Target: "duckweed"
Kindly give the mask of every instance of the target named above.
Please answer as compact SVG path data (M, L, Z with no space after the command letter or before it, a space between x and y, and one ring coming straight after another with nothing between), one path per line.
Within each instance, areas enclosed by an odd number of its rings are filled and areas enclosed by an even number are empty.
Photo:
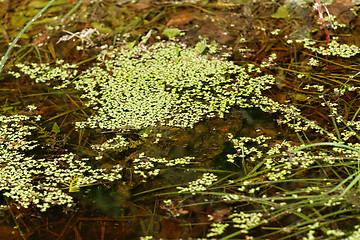
M54 81L61 81L55 88L61 88L71 84L77 89L83 91L82 98L87 100L87 105L97 110L97 114L82 122L77 123L77 128L97 128L109 130L132 129L137 130L162 125L177 127L192 127L198 122L208 117L223 117L234 104L244 108L262 105L265 100L262 91L270 87L274 82L274 76L266 75L255 77L250 76L246 69L219 57L199 54L197 50L173 43L160 42L149 47L139 45L131 49L124 47L104 50L98 58L97 64L79 75L75 65L57 64L54 68L47 65L18 65L20 71L39 81L54 85ZM13 74L18 76L18 72Z
M83 158L81 159L72 153L65 154L57 157L38 158L35 156L25 154L40 147L36 141L27 140L27 137L31 136L31 131L35 130L34 122L39 121L40 117L33 119L23 115L4 116L0 114L0 162L1 166L0 171L0 188L4 196L11 198L14 204L19 207L28 207L32 204L39 208L42 212L54 205L63 205L71 207L73 203L73 197L68 193L78 191L80 187L92 185L100 181L113 181L121 178L120 172L122 169L119 165L115 165L109 172L104 169L93 169L87 162L88 159Z
M236 153L228 155L228 162L236 164L239 158L246 164L257 164L255 168L261 172L261 180L255 178L228 180L229 185L234 184L231 193L220 193L213 189L222 202L235 202L263 203L264 212L251 212L233 211L223 223L212 222L207 237L212 237L224 234L228 228L239 228L238 234L248 234L250 230L271 220L265 211L285 211L293 203L283 201L283 197L289 197L293 200L308 197L295 193L270 196L265 195L265 182L257 184L256 181L264 181L269 185L286 180L297 171L310 168L320 161L330 166L338 161L349 160L355 161L359 159L359 152L348 149L359 149L360 145L350 139L355 136L360 128L360 121L346 120L341 116L338 103L333 103L325 96L320 95L317 100L323 103L322 107L327 108L334 123L347 125L339 132L330 132L302 115L300 110L292 105L281 104L263 95L263 91L271 88L275 81L274 76L261 73L261 69L254 65L238 66L222 57L217 55L200 54L198 50L180 44L160 42L151 46L138 45L130 49L126 47L104 49L93 66L82 72L78 71L76 65L64 65L59 62L56 66L44 65L19 65L19 70L40 82L44 82L56 88L74 87L82 92L82 97L88 106L96 110L96 114L81 122L76 123L77 129L90 128L119 132L115 137L92 147L100 151L121 151L131 146L131 140L120 134L127 132L140 132L159 126L190 128L207 118L224 117L232 107L247 108L257 108L270 113L279 113L278 124L285 126L295 134L311 132L327 140L339 144L314 152L304 148L305 143L299 146L290 140L284 139L280 141L261 135L254 137L229 135L229 140L233 143ZM21 151L36 147L36 142L23 143L22 139L32 130L24 125L24 132L7 142L16 142L13 147L11 143L4 152L14 159L12 169L25 169L22 175L29 176L21 187L27 193L20 193L13 181L21 179L15 175L8 175L2 186L8 196L20 202L24 206L31 202L44 209L55 204L71 204L71 198L64 190L77 191L79 187L92 184L101 179L112 181L121 177L122 166L116 165L110 174L100 169L93 170L86 165L86 159L80 159L73 154L69 154L49 160L37 160L36 167L30 164L35 158L25 156ZM131 159L134 172L145 179L160 174L163 168L190 164L196 158L186 157L173 159L155 158L142 153ZM218 180L218 176L212 173L204 173L201 177L183 186L177 188L177 193L211 195L210 189ZM341 45L332 40L328 49L314 47L315 43L304 39L304 47L323 55L350 57L360 52L357 47ZM325 207L334 207L342 204L344 199L323 190L314 187L303 191L307 193L316 192L306 204L318 204ZM356 91L356 87L344 86L339 89L333 89L334 95L341 97L347 91ZM304 85L303 88L323 92L325 87L321 85ZM306 232L308 240L314 237L314 230L320 227L313 222L312 228ZM303 205L296 205L295 212L300 215L304 210ZM71 168L67 171L59 167L58 161L66 164ZM40 172L44 179L31 182ZM6 125L1 135L4 142L7 135ZM314 65L321 64L320 60L314 59L309 62ZM324 185L333 184L329 179L322 179ZM16 162L29 162L26 168ZM51 191L50 198L40 194ZM342 234L329 230L328 235ZM347 148L338 148L340 144L347 144ZM37 183L41 184L41 190L35 187ZM269 60L274 61L277 57L273 55ZM20 76L18 72L13 72L14 76ZM15 125L25 120L21 118ZM20 131L14 130L10 135ZM157 139L163 137L158 133ZM83 171L90 172L90 176Z

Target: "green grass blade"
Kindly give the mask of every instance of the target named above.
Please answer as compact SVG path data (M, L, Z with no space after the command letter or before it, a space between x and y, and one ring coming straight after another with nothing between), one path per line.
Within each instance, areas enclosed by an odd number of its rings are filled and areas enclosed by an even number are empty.
M2 59L0 66L0 73L1 73L4 66L8 57L9 56L12 49L17 42L21 36L33 23L37 19L55 2L55 0L51 0L35 17L30 20L27 24L20 32L13 41L6 52L3 58Z
M320 143L315 143L299 147L291 151L291 153L294 153L299 151L305 149L313 147L322 146L331 146L335 147L342 148L350 150L357 152L360 152L360 150L343 144L330 142L318 142Z

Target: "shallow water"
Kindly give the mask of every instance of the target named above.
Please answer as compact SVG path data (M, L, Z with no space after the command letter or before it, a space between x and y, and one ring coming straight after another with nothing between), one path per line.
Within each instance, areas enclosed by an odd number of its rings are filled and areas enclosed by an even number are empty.
M22 114L30 116L42 115L42 119L31 138L40 142L40 148L25 154L54 157L67 152L76 152L78 156L94 158L99 154L90 145L100 145L112 137L123 134L133 140L134 146L123 151L105 152L103 161L92 161L92 165L108 169L120 162L125 168L122 179L113 183L106 182L83 188L70 194L76 199L76 205L68 208L54 207L43 213L34 207L17 209L10 199L9 205L13 212L3 211L4 216L2 226L7 239L21 239L17 231L11 232L8 228L18 224L26 239L137 239L141 236L151 235L157 238L173 239L205 237L209 228L211 214L220 223L235 209L257 209L255 205L247 205L243 202L224 202L214 195L178 194L176 188L197 180L205 172L217 173L220 178L238 179L245 176L257 163L246 162L240 159L234 164L227 162L227 155L237 153L228 138L229 132L236 137L256 137L260 135L271 136L275 145L287 136L297 141L294 133L276 123L277 115L266 113L257 108L241 109L234 107L222 118L212 118L199 122L192 128L187 129L165 126L157 126L142 130L150 136L144 140L138 132L124 128L106 132L98 129L75 130L75 122L82 121L95 113L80 97L81 93L75 89L55 90L45 84L38 84L28 77L17 79L7 73L15 69L14 64L32 62L53 64L58 58L70 63L85 62L78 67L84 71L94 63L94 58L101 50L100 46L114 46L125 42L139 41L152 30L147 44L155 43L160 38L167 42L170 38L160 33L167 28L177 28L185 34L176 36L177 41L193 46L199 42L199 37L208 37L207 44L213 41L225 45L222 51L230 53L229 59L239 65L252 64L258 66L269 61L271 53L276 53L278 58L262 71L276 76L276 85L263 94L281 103L289 101L303 109L307 117L321 123L329 119L325 110L320 107L312 92L299 91L300 86L308 82L324 82L335 85L346 81L348 75L356 73L358 59L344 60L335 64L329 61L326 65L315 68L307 66L311 52L296 45L295 40L310 37L320 41L325 41L326 36L317 23L317 15L305 1L301 7L300 1L198 1L194 3L183 1L135 1L108 1L57 1L20 39L1 75L0 88L1 92L0 103L1 115ZM0 38L2 54L24 24L42 8L47 1L5 1L1 2L2 29ZM134 173L131 163L142 153L149 157L174 159L188 156L196 158L191 164L161 169L160 176L144 179ZM332 9L343 7L344 11L336 15L349 26L342 30L332 31L345 43L358 44L358 17L351 15L349 8L339 4ZM83 29L96 28L98 32L81 37ZM304 70L309 73L306 81L295 76ZM277 11L280 6L286 6L287 14L283 15ZM290 218L281 221L280 225L298 221ZM36 110L27 109L28 104L37 106ZM163 202L170 198L174 200L170 205ZM293 188L292 184L283 184L284 188ZM59 41L64 35L71 39ZM272 239L286 235L281 232ZM290 39L294 41L293 45L285 43ZM308 135L309 139L317 139L315 135ZM228 235L236 230L228 230ZM266 229L258 234L266 234ZM349 93L349 100L354 96ZM351 112L356 107L350 106ZM151 160L144 158L145 163Z

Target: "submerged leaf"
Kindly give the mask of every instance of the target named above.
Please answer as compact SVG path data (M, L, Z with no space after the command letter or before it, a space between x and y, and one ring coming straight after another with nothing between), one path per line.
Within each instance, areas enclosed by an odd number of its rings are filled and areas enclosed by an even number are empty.
M60 128L57 123L54 123L54 124L51 131L55 133L56 134L60 132Z
M177 28L169 28L165 29L162 33L164 35L170 38L172 38L178 36L180 34L180 30Z
M288 8L284 5L282 6L281 6L277 9L276 13L272 14L271 17L274 18L287 18L289 14Z

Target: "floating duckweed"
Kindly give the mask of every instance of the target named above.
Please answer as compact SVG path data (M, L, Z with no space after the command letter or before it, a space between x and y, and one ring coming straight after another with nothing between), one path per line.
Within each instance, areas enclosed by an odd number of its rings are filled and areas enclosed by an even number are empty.
M252 78L244 68L223 59L212 56L199 54L195 49L172 43L159 43L148 47L140 45L130 49L123 47L112 50L108 49L104 50L98 58L98 64L79 75L75 65L68 65L61 63L61 66L51 67L47 65L19 65L19 70L40 82L52 83L56 80L63 80L56 88L64 87L71 83L79 90L83 92L82 98L87 99L87 105L97 110L97 114L82 122L77 122L77 127L82 128L86 127L112 130L127 129L142 129L159 125L164 125L178 127L190 127L207 117L223 117L234 104L240 107L255 107L267 101L262 94L262 90L269 89L276 79L270 74ZM249 67L249 71L262 72L259 68Z
M261 146L265 147L268 145L264 142L272 138L261 135L254 138L250 137L244 137L234 138L232 134L228 134L229 140L234 144L234 148L238 151L234 154L228 154L227 157L227 161L233 163L234 163L236 157L244 158L249 155L253 155L249 158L250 161L254 161L259 158L263 157L264 153L262 150L255 148L257 147L252 147L250 148L246 147L246 143L256 143Z
M123 47L115 49L105 49L99 57L96 65L80 74L76 71L76 66L68 65L57 66L53 68L48 65L19 66L21 71L40 81L59 87L65 87L70 84L82 92L82 98L86 100L86 104L96 110L96 114L84 121L76 123L78 128L96 128L120 132L144 130L159 126L182 127L192 127L198 122L206 118L223 117L231 107L250 108L256 107L270 113L281 112L281 117L277 122L287 126L296 133L310 130L335 142L345 141L355 135L354 131L345 129L339 134L332 133L302 116L301 111L294 106L281 104L263 95L263 91L272 87L275 81L273 76L259 74L260 69L253 65L241 67L218 57L200 54L197 50L173 43L159 43L149 47L140 45L130 49ZM18 202L21 198L23 206L31 202L44 209L55 204L70 204L72 199L65 191L77 191L80 187L95 183L103 178L110 181L120 178L121 166L116 166L110 174L100 170L93 170L85 164L86 159L81 160L70 154L51 160L36 159L20 155L23 150L36 147L36 143L27 143L21 139L28 135L31 129L22 133L16 130L8 134L21 134L10 141L4 140L8 145L3 159L11 159L15 167L5 169L9 172L14 172L20 161L27 164L21 174L29 177L22 180L14 174L1 173L16 180L4 178L2 185L6 195ZM261 170L270 182L285 179L296 170L308 168L320 160L330 164L342 158L326 154L328 149L317 151L316 155L304 150L292 152L298 147L288 141L270 143L269 137L259 136L255 138L245 137L236 138L229 134L230 141L234 144L237 153L228 155L228 161L235 163L237 157L246 161L261 160ZM190 164L194 158L188 157L174 159L154 158L141 154L132 162L135 173L145 178L158 175L164 167ZM262 215L257 213L241 213L229 216L233 226L241 228L244 234L261 223ZM218 180L216 174L206 173L185 187L178 187L178 193L194 193L204 192ZM244 180L243 186L236 188L241 194L226 194L222 197L224 201L239 201L247 194L255 195L264 189ZM101 151L110 150L120 151L130 146L132 142L121 135L117 136L94 148ZM339 114L338 105L328 103L321 97L320 101L324 100L324 107L328 107L335 122L340 123L345 121ZM341 148L333 148L333 152L348 158L359 159L359 153ZM45 177L35 183L41 184L41 189L32 187L34 173ZM360 130L360 121L350 121L347 126ZM220 233L223 226L214 224L210 234ZM318 84L306 88L322 92L324 88ZM333 199L327 202L328 206L338 205L342 201ZM334 90L335 94L343 95L347 89L343 88ZM356 54L358 50L350 46L346 54ZM12 181L25 181L19 190ZM59 162L64 163L70 167L68 171L60 167ZM359 143L348 143L350 147L359 148ZM36 162L37 168L30 167ZM306 43L308 47L316 43ZM281 202L280 207L288 203ZM7 134L0 134L3 139ZM20 192L25 189L27 194ZM56 192L60 197L53 196ZM156 135L158 141L161 135ZM54 80L61 80L57 84ZM45 196L48 191L52 193ZM255 76L250 75L252 71Z
M75 64L64 63L63 59L56 62L57 66L55 67L51 67L47 64L38 64L34 63L28 64L24 64L20 63L15 65L20 69L21 73L22 72L29 76L31 79L35 79L36 83L45 83L49 85L55 81L61 81L62 85L55 87L55 89L63 87L69 84L69 79L76 77L78 73L77 68L79 67ZM18 72L10 71L9 70L9 74L11 74L18 78L21 76Z
M351 234L351 235L346 238L342 238L345 240L355 240L360 239L360 227L358 224L357 226L356 224L355 229Z
M143 236L145 237L140 237L140 240L150 240L154 239L153 236Z
M116 164L109 172L104 169L92 169L90 165L86 163L87 159L80 159L71 153L60 156L55 158L39 159L34 156L28 156L23 152L35 149L38 146L36 141L28 141L27 138L35 127L30 124L25 124L27 122L39 120L39 117L32 120L29 117L21 115L7 116L0 115L0 163L2 167L0 169L0 188L4 196L11 198L14 203L19 207L29 207L32 203L42 211L44 211L54 205L64 205L71 206L73 202L73 198L67 193L78 191L80 187L87 186L95 184L99 181L113 181L121 178L120 172L122 168Z
M224 223L213 223L210 225L210 229L208 234L205 236L209 237L207 238L217 236L223 234L226 229L229 225L230 224Z
M269 54L271 55L269 56L267 61L262 62L260 66L263 67L269 67L277 58L277 57L276 53L271 53L273 54Z
M326 233L329 237L331 235L333 236L340 237L345 235L346 234L342 231L338 229L336 230L327 230Z
M322 85L312 84L314 85L307 85L309 84L305 85L303 89L306 90L313 88L317 90L319 92L324 92L324 86Z
M319 66L320 63L318 59L312 58L310 58L307 64L311 66Z
M144 153L140 153L138 157L133 160L134 168L134 174L138 174L144 178L146 178L150 176L155 176L159 174L160 172L160 168L167 166L167 167L171 167L185 165L190 164L193 159L194 161L194 157L189 157L189 156L182 158L171 159L146 157Z
M304 44L304 48L309 49L313 51L322 55L329 56L337 56L347 58L354 56L360 52L360 48L355 45L339 44L337 41L333 40L325 47L323 46L319 46L315 47L316 42L308 39L304 39L302 40L296 40L296 42L303 42Z
M194 193L198 192L202 192L206 191L208 187L218 180L216 175L215 175L212 173L204 173L201 178L198 179L192 182L190 182L188 187L178 187L176 188L180 190L179 193L187 192Z
M246 234L250 229L255 227L255 226L259 225L263 222L262 219L263 216L262 213L248 213L241 212L237 213L234 213L229 216L230 220L231 219L234 224L233 226L241 229L241 232Z
M279 34L281 30L280 29L276 29L270 32L272 35L278 35Z
M337 29L340 27L340 28L344 28L347 27L346 24L342 24L340 23L336 20L336 16L334 15L328 15L330 16L325 16L324 19L325 22L331 22L331 27L336 30Z
M92 148L99 151L111 150L122 151L128 148L130 144L127 140L127 139L120 135L117 135L117 136L108 140L100 145L93 145Z
M297 78L302 78L306 76L303 74L299 74L298 73Z

